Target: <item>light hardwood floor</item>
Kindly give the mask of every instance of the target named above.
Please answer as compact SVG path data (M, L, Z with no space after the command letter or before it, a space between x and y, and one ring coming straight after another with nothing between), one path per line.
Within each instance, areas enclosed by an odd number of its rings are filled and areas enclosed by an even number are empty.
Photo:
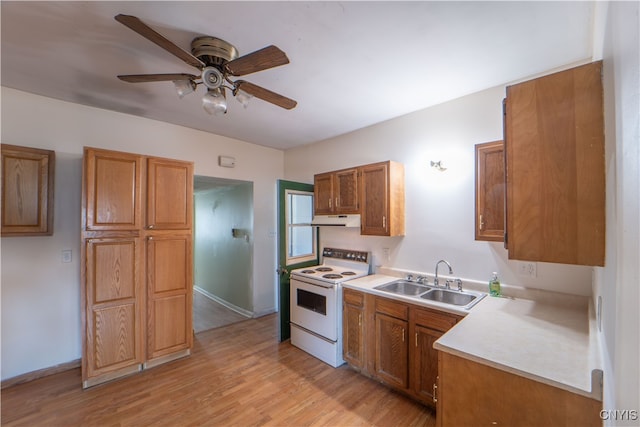
M207 330L224 326L234 323L246 320L249 318L230 309L201 293L194 290L193 295L193 330L197 333Z
M81 389L80 370L76 369L1 390L2 426L85 426L93 425L126 426L262 426L435 426L435 415L431 410L368 379L344 366L334 369L287 343L277 343L278 316L274 314L199 333L195 337L193 354L189 357L156 367L132 376L85 390Z

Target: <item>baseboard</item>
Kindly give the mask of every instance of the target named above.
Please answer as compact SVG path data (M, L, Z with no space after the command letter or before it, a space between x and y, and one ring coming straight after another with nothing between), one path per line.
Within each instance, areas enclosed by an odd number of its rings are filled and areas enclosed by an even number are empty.
M194 286L194 290L208 298L239 314L248 318L252 318L255 317L254 313L250 311L234 305L224 300L217 296L212 294L196 285Z
M1 381L0 385L0 389L4 389L15 385L28 382L62 372L81 367L81 359L77 359L69 362L38 370L27 373Z

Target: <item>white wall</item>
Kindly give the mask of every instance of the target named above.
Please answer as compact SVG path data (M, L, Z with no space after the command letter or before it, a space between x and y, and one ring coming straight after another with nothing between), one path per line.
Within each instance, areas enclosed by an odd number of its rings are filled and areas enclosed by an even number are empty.
M605 125L606 135L607 217L606 267L596 269L596 278L593 292L595 301L602 297L602 334L605 392L604 409L633 410L640 416L640 317L638 307L640 300L640 57L640 2L611 2L609 4L604 47ZM608 425L638 425L638 420L612 418L606 421Z
M436 262L440 259L447 259L453 266L454 276L488 282L492 271L497 271L503 283L581 295L591 295L592 267L537 263L537 278L523 277L517 273L519 262L509 261L502 243L475 242L474 237L474 144L502 139L502 101L505 95L505 87L497 87L332 139L285 152L285 179L311 183L314 173L322 172L379 161L394 160L405 165L406 233L404 237L378 237L360 236L358 229L337 229L325 227L321 231L322 245L367 250L373 252L374 264L433 274ZM437 172L429 166L430 160L441 160L448 169L444 172ZM390 253L388 260L382 248L388 248Z
M4 238L1 242L2 355L1 378L5 379L36 370L75 360L81 357L80 302L80 203L82 146L89 146L194 161L196 174L254 182L253 284L253 312L259 315L274 311L276 306L275 281L276 249L276 181L284 175L283 151L263 147L174 125L64 102L2 87L2 118L1 141L5 143L55 150L58 158L56 169L54 235L50 237L22 237ZM236 157L236 168L219 168L216 160L220 154ZM73 263L61 264L62 249L73 249Z

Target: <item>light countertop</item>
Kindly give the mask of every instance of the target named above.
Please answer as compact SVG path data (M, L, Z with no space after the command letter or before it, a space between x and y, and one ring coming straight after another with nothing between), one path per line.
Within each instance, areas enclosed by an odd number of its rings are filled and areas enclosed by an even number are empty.
M385 297L454 313L466 317L434 343L435 349L595 399L602 400L602 372L599 358L594 310L589 305L586 298L584 304L566 304L518 298L498 298L487 296L469 310L464 310L454 307L444 307L440 304L391 294L373 289L376 286L399 279L394 276L375 274L343 283L343 287L355 289Z

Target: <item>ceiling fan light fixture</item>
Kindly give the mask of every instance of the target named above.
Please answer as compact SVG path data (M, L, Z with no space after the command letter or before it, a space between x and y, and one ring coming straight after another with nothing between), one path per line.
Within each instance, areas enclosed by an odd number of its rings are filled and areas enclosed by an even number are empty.
M247 108L249 101L254 97L250 94L240 89L236 89L234 92L235 98L237 101L241 103L244 108Z
M202 97L203 107L207 113L218 116L226 114L227 110L226 94L224 88L217 88L215 89L208 89L207 93Z
M192 80L175 80L173 82L175 86L176 91L179 97L182 98L186 95L195 91L196 85Z

